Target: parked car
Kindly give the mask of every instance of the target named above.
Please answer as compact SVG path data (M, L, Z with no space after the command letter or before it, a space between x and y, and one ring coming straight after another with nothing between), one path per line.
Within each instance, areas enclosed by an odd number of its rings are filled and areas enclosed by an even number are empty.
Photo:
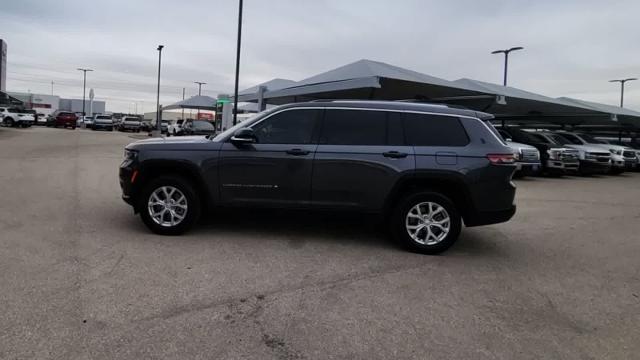
M532 132L531 135L538 138L542 141L547 141L551 144L577 150L579 159L578 173L582 175L608 173L611 167L610 162L611 156L609 152L603 151L603 149L599 147L588 145L580 145L574 144L564 137L554 132L546 131L539 131L535 132Z
M510 138L506 137L507 134L500 130L498 130L508 146L512 149L516 162L516 172L514 173L514 177L519 177L536 174L540 171L541 166L540 159L540 153L535 147L521 143L513 142Z
M90 129L93 125L94 121L94 116L86 116L82 117L79 117L76 123L76 126Z
M457 240L463 220L467 227L506 222L515 214L515 186L511 180L516 167L513 153L490 123L492 115L439 105L375 101L326 101L321 102L289 104L272 109L212 137L152 138L129 144L125 149L125 158L119 170L123 199L133 207L151 231L166 235L182 234L196 224L203 208L213 206L233 206L349 210L380 214L397 240L412 251L430 254L443 252Z
M97 130L104 129L109 131L113 131L114 126L112 117L109 115L96 115L92 126L92 130Z
M611 153L611 167L609 171L610 174L618 174L623 173L626 169L631 168L637 163L637 159L633 150L628 147L610 144L607 144L595 138L589 134L563 131L558 131L557 133L566 138L575 145L593 145Z
M199 120L194 120L196 121L188 122L182 126L182 135L215 135L216 131L214 126L209 121Z
M621 146L625 148L623 151L611 149L612 154L614 150L616 155L622 155L625 161L626 170L636 170L640 169L640 145L637 143L625 142L617 140L613 140L597 138L600 141L607 144ZM627 159L632 157L632 152L635 153L636 161L628 161Z
M174 122L169 124L168 128L168 132L167 135L171 136L169 135L177 136L182 134L182 126L184 122L184 120L183 119L179 119Z
M564 147L549 140L543 137L538 137L528 132L516 127L505 127L498 130L506 140L510 140L529 145L534 147L539 151L541 164L542 168L540 172L553 175L561 175L566 173L577 172L579 165L579 153L577 150Z
M58 110L53 113L49 117L47 122L47 126L54 127L60 127L60 126L64 128L69 127L73 129L77 128L77 122L78 118L76 114L72 112Z
M47 118L48 116L42 113L37 113L36 115L36 119L34 123L34 125L38 125L45 126L47 123Z
M135 117L124 117L120 123L118 127L119 132L120 131L129 131L140 132L141 128L141 121L139 118Z
M147 120L143 120L141 124L141 130L145 132L149 132L155 130L156 130L155 125L155 121ZM169 125L170 124L168 120L162 120L161 123L161 133L163 134L167 134L168 129Z
M32 126L36 118L31 114L21 109L13 107L0 107L0 119L2 119L2 125L9 127L28 127Z

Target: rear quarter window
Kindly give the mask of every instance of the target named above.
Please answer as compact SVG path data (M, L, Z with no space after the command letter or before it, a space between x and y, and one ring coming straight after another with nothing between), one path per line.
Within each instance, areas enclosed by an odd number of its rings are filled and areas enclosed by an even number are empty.
M405 113L404 120L405 138L408 145L417 146L466 146L469 142L469 138L459 118L454 116L423 114Z

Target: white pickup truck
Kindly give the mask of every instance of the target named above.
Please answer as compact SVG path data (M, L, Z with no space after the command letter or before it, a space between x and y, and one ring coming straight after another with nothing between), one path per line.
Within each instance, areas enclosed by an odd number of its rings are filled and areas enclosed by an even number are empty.
M17 108L4 107L0 107L0 118L4 126L11 127L30 127L35 122L35 117L31 114L24 112Z

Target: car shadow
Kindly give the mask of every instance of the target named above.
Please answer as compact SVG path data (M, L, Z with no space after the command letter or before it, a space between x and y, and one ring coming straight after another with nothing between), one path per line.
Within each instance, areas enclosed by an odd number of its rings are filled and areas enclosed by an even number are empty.
M335 212L282 210L266 209L218 209L206 215L192 232L203 235L232 234L236 236L247 237L276 238L287 239L288 245L294 248L300 248L311 242L359 244L376 247L401 249L387 234L386 227L379 216L373 215Z

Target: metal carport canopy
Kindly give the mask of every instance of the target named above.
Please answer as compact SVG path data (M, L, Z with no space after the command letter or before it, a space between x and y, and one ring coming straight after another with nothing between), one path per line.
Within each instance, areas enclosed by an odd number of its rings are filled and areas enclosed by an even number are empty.
M480 100L458 101L449 101L494 114L497 118L525 122L530 122L573 125L584 124L615 124L613 114L609 111L576 102L570 102L563 99L553 98L512 87L463 78L453 82L462 84L477 91L494 95L494 101L484 102Z
M383 100L404 100L413 99L462 105L471 109L493 113L498 118L522 122L530 121L564 125L624 125L640 127L640 114L632 111L602 104L591 103L562 98L553 98L515 88L469 79L450 81L380 62L365 59L336 68L300 81L290 86L279 89L267 88L263 95L265 103L274 104L282 104L320 99L360 99ZM254 102L259 101L258 86L242 91L238 99L242 102Z
M162 110L185 109L208 110L216 111L216 102L217 100L209 96L194 96L189 98L175 103L161 108Z
M364 59L337 68L300 81L289 87L273 90L267 90L264 94L265 102L272 104L281 104L320 99L365 99L392 100L413 99L417 98L430 99L441 97L464 96L479 95L477 91L453 82L384 63ZM258 101L258 94L245 91L237 98L242 102L253 102Z

